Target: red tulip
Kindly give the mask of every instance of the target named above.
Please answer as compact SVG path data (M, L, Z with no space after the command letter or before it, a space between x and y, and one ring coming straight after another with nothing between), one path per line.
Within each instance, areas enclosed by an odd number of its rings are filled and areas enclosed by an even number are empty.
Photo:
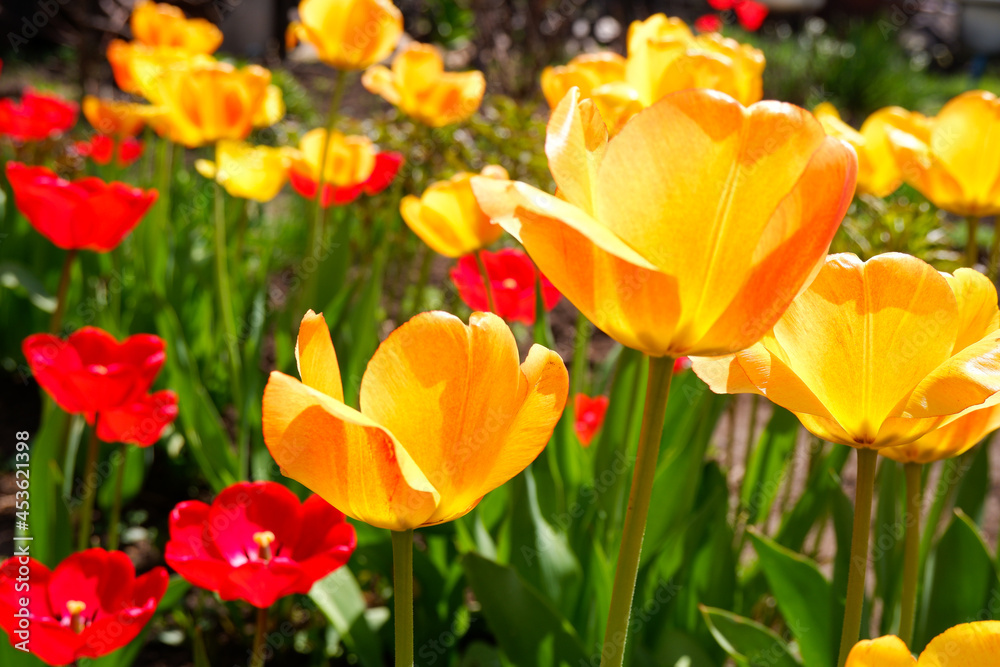
M329 184L324 184L323 195L321 203L324 208L334 205L344 205L352 202L363 193L370 196L380 193L388 187L395 178L403 162L403 156L395 152L380 152L375 155L375 163L374 170L365 182L352 186L340 187ZM293 167L289 173L289 180L292 186L300 195L309 200L313 200L316 196L317 182L308 174Z
M137 224L157 198L156 190L145 191L119 182L108 183L98 178L90 177L70 182L59 177L49 169L42 167L30 167L11 161L7 166L7 175L13 190L16 205L36 230L62 249L83 249L103 252L112 251Z
M27 361L38 382L60 407L70 413L99 413L102 417L107 412L124 409L142 398L152 384L165 360L164 343L158 336L141 334L132 336L120 343L106 331L93 327L83 327L64 339L47 334L35 334L25 339L22 346Z
M536 277L539 273L524 251L510 248L496 252L480 251L490 280L497 314L508 321L516 321L530 325L535 322L536 294ZM475 256L471 254L460 258L450 272L450 276L464 302L474 311L489 311L488 302L483 280ZM546 311L550 311L561 298L561 294L545 276L541 275L543 302Z
M24 93L19 104L10 98L0 99L0 135L5 135L20 141L42 140L59 133L65 132L77 123L78 105L55 96L37 93L29 90Z
M259 608L267 608L281 597L295 593L307 593L315 582L346 563L356 546L354 527L345 522L345 515L314 494L302 504L290 490L275 482L240 482L223 490L210 506L200 501L185 501L176 506L170 516L170 539L166 547L165 557L168 564L192 584L218 593L223 600L242 599Z
M692 364L689 357L683 356L675 359L673 367L673 373L678 374L691 368Z
M83 157L88 157L100 165L108 165L114 158L118 167L125 167L130 165L143 155L144 146L142 142L132 137L126 137L119 141L109 135L95 134L87 141L78 141L75 145L76 152Z
M593 438L600 429L604 421L610 398L603 396L589 397L583 394L576 394L574 398L575 430L579 440L584 447L589 446Z
M124 553L94 548L70 555L51 571L43 564L27 556L14 556L0 564L0 624L14 646L23 646L49 665L67 665L81 658L97 658L123 647L134 639L150 619L167 588L168 576L165 568L157 567L137 578L133 564Z
M718 32L722 27L722 21L716 14L706 14L697 19L694 24L695 28L701 33L705 33Z
M744 0L736 3L734 9L740 23L746 30L753 31L757 31L761 26L769 11L767 5L753 0Z
M142 396L135 401L120 408L100 413L97 437L104 442L121 442L144 447L151 446L157 442L165 428L176 419L178 413L176 393L166 390ZM90 412L86 417L89 424L94 424L95 414Z
M740 1L738 0L707 0L709 5L714 9L721 11L733 9L735 5Z

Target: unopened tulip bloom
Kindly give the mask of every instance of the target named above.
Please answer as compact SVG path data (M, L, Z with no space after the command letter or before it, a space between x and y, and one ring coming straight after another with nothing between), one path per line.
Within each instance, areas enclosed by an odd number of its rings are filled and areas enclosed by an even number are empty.
M403 31L403 17L398 8L389 0L302 0L299 4L299 22L292 23L288 30L288 42L292 47L299 40L307 42L315 47L322 62L340 70L362 70L392 54Z
M905 642L894 636L885 636L877 639L858 642L849 655L845 667L988 667L996 664L1000 655L1000 621L980 621L953 626L930 641L918 659L913 657Z
M216 180L231 196L261 202L270 201L278 194L288 179L288 173L292 161L297 155L297 151L287 147L253 146L240 141L222 140L216 144L216 158L214 162L206 160L197 160L195 166L198 172L207 178Z
M400 153L389 151L380 151L375 154L373 170L364 181L350 185L335 185L325 182L323 186L323 195L320 202L323 209L333 205L343 205L353 202L362 194L372 196L380 193L391 185L403 163L403 157ZM290 172L290 181L293 189L308 200L315 200L318 184L318 170L299 160L293 160L293 166Z
M577 394L574 398L574 414L575 418L574 425L575 431L580 442L584 447L588 447L603 424L610 399L606 396L589 397L584 394Z
M22 95L20 103L8 98L0 99L0 136L7 136L18 141L34 141L43 140L65 132L73 127L77 122L78 106L57 96L35 92L29 90Z
M0 564L0 626L13 644L20 642L17 632L25 630L19 613L26 609L30 638L26 643L29 651L49 665L68 665L82 658L99 658L127 645L140 634L153 615L167 588L168 574L162 566L137 577L131 560L123 552L89 549L69 555L52 570L33 558L12 557Z
M390 69L380 65L371 66L363 75L362 82L367 90L382 97L415 120L431 127L440 127L462 121L470 117L480 106L485 90L485 78L480 71L456 72L445 72L442 58L438 49L433 46L414 42L409 45L394 58Z
M99 98L88 95L84 97L82 107L84 115L93 128L101 134L114 136L118 138L136 136L145 125L144 106L139 104Z
M569 388L565 365L556 353L535 344L519 366L517 344L507 325L496 315L474 312L468 325L446 312L421 313L394 331L379 347L369 363L361 385L360 412L345 405L337 357L323 316L309 312L302 321L296 350L301 382L277 371L272 372L263 397L264 441L285 475L298 480L352 518L397 532L453 520L471 511L485 495L523 470L544 448L562 412Z
M536 319L537 297L537 284L541 282L542 304L546 312L551 311L561 298L560 293L544 275L540 275L536 267L521 249L507 248L496 252L480 251L479 255L490 281L490 290L496 314L509 322L520 322L527 325L533 325ZM473 310L488 311L490 301L476 257L470 254L462 257L449 273L451 279L458 291L463 302Z
M400 212L408 227L433 250L447 257L457 258L472 253L497 241L503 233L503 229L497 225L492 224L489 218L481 209L472 191L471 180L476 174L461 172L447 180L433 183L418 197L407 194L400 203ZM491 165L484 168L481 175L506 181L508 177L506 170L499 166Z
M89 140L75 142L74 147L77 153L82 157L89 158L99 165L107 165L113 162L120 167L125 167L133 163L143 154L144 148L143 142L138 140L134 137L125 137L119 140L111 136L103 134L95 134Z
M141 0L134 7L130 20L130 26L135 41L153 47L165 47L179 49L191 54L211 54L221 45L223 38L221 30L205 19L187 19L181 9L173 5L153 2L149 0Z
M27 166L10 161L5 169L13 191L15 204L35 229L60 248L74 250L111 251L136 226L157 198L156 190L145 191L119 182L106 182L93 176L70 182L63 179L47 168Z
M368 138L360 135L347 135L334 131L327 142L326 129L318 128L310 131L300 139L298 156L293 161L291 169L292 186L302 194L310 199L315 197L317 185L321 180L324 188L322 205L327 206L331 203L345 203L356 198L379 164L377 148ZM325 169L321 171L321 164L324 153L324 143L327 143ZM388 165L382 162L383 169Z
M170 538L166 546L165 558L169 566L194 585L216 592L224 600L243 600L259 608L268 608L282 597L296 593L308 593L315 582L344 565L356 547L355 529L345 521L344 514L315 494L302 503L290 490L277 482L238 482L223 490L210 505L194 500L179 503L170 514Z

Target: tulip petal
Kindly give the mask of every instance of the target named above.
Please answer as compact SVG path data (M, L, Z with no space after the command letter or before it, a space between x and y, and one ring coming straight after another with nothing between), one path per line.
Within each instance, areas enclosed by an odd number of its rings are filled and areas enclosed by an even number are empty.
M934 429L915 441L904 445L882 449L879 453L891 459L904 463L913 463L926 464L961 455L973 447L989 434L1000 428L1000 406L995 405L987 408L975 410L939 428Z
M328 327L322 314L317 314L310 309L303 318L299 330L295 351L298 370L304 384L341 402L344 402L343 386L337 358Z
M988 215L1000 211L1000 200L991 199L994 187L1000 177L1000 163L995 157L1000 154L1000 99L985 91L969 91L955 98L945 105L935 119L931 137L931 151L945 169L962 184L965 199L981 208L978 215Z
M959 312L958 335L953 351L957 353L1000 327L1000 310L998 306L997 291L991 280L980 272L967 268L958 268L953 275L944 274L956 297Z
M951 416L946 421L952 421L962 414L976 408L997 404L1000 399L1000 331L995 331L943 362L925 377L908 397L903 410L903 416L918 418L945 416Z
M848 657L845 667L914 667L917 663L902 640L894 636L887 636L872 640L864 640L857 643L852 649Z
M597 186L597 175L607 147L608 139L608 130L592 101L579 102L579 89L571 89L551 115L547 128L545 150L553 177L566 201L594 215Z
M920 667L949 667L957 665L984 667L995 664L1000 651L1000 621L990 620L957 625L947 630L930 641L920 657L919 663Z

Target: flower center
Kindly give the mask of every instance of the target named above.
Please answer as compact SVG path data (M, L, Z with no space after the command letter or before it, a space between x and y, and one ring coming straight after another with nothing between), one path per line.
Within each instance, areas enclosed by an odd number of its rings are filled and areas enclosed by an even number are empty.
M518 285L517 281L513 278L506 278L501 282L501 286L505 289L515 289Z
M95 374L101 375L105 375L108 373L108 369L106 365L95 364L90 367L91 372Z
M271 545L275 540L275 536L273 532L265 530L260 532L254 533L252 537L253 541L258 545L258 558L266 562L271 560L272 556Z
M86 608L85 602L74 600L69 600L66 604L66 608L70 615L70 628L74 633L79 634L85 629L85 622L81 615Z

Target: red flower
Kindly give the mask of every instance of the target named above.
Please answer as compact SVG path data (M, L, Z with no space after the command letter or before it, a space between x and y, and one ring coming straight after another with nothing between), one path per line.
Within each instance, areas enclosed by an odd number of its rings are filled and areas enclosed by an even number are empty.
M112 161L117 143L117 155L116 164L120 167L125 167L130 165L143 155L144 146L142 142L132 137L126 137L119 142L109 135L94 134L89 141L79 141L75 143L75 149L80 156L90 158L99 165L107 165Z
M49 169L42 167L30 167L11 161L7 166L7 175L13 190L16 205L36 230L62 249L82 249L104 252L112 250L135 227L157 198L156 190L145 191L119 182L108 183L98 178L90 177L70 182L59 177Z
M150 619L167 588L168 576L165 568L157 567L137 578L133 564L124 553L94 548L70 555L51 571L43 564L29 557L15 556L0 564L0 626L7 633L12 645L24 642L29 651L50 665L67 665L82 657L97 658L123 647L134 639ZM20 604L26 598L27 606Z
M535 323L536 293L536 276L540 275L526 253L518 249L504 249L497 252L479 251L490 279L497 314L509 321L517 321L529 325ZM464 303L474 310L489 311L487 297L482 276L479 270L475 255L471 254L461 257L449 273ZM546 311L551 311L562 296L545 276L541 275L543 304Z
M718 32L722 27L722 21L716 14L707 14L698 18L695 22L694 27L701 33L705 33Z
M578 392L574 398L575 430L582 445L586 447L590 445L591 441L603 424L610 399L603 395L592 398Z
M741 0L708 0L708 4L714 9L720 11L724 11L732 9Z
M676 358L674 364L673 369L673 373L677 374L690 369L692 365L691 360L685 356Z
M736 3L734 9L740 24L747 30L752 31L756 31L760 28L769 12L767 5L753 0L743 0Z
M367 180L357 185L340 187L329 184L324 184L323 195L321 203L324 208L334 205L344 205L352 202L363 193L370 196L380 193L388 187L395 178L403 162L403 156L395 152L381 152L376 154L374 168ZM316 195L317 183L310 175L298 170L293 167L289 173L289 180L292 186L300 195L309 200L313 200Z
M103 417L106 412L124 409L142 398L152 384L165 360L164 342L155 335L134 335L119 343L108 332L92 327L83 327L64 339L47 334L35 334L25 339L22 346L27 361L38 382L60 407L71 413L98 413Z
M295 593L307 593L315 582L346 563L356 546L354 527L345 522L345 515L314 494L302 504L290 490L275 482L239 482L223 490L210 506L200 501L185 501L176 506L170 516L170 539L166 546L165 557L168 564L192 584L218 593L223 600L242 599L259 608L267 608L281 597Z
M29 90L24 93L19 104L10 98L0 99L0 135L6 135L16 140L23 141L42 140L71 128L76 124L78 109L76 104L52 95L39 94Z
M159 439L164 429L177 418L178 413L176 393L165 390L142 396L135 401L117 409L101 412L98 424L98 439L107 442L122 442L143 447L155 444ZM87 422L92 425L95 417L94 413L88 413Z

